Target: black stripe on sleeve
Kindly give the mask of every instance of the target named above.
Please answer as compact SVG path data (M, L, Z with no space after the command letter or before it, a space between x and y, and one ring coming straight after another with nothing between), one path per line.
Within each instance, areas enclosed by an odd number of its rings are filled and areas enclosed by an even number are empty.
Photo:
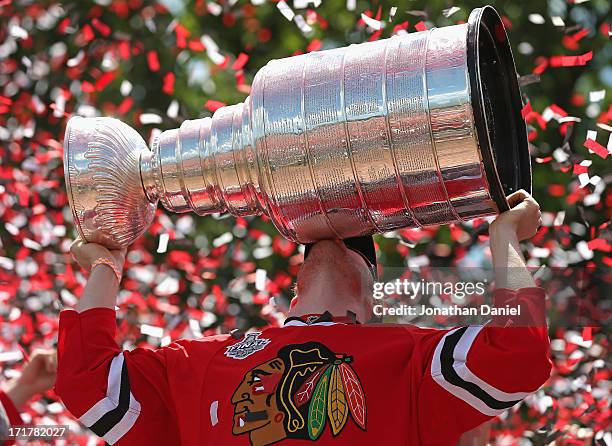
M100 437L102 437L121 421L121 420L127 412L129 408L130 396L130 388L126 361L124 361L122 367L119 399L118 406L104 415L95 423L89 428Z
M492 409L501 410L510 408L522 400L508 401L500 401L494 398L476 384L463 380L456 372L453 367L454 359L453 353L456 346L462 336L469 327L463 327L445 338L443 347L441 353L441 369L442 375L446 381L467 391Z

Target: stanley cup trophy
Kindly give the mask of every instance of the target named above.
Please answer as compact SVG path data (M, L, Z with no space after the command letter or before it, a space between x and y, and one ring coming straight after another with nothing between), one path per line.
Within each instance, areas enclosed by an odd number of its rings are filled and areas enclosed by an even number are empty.
M509 208L505 196L520 188L531 190L531 173L526 132L516 71L505 29L497 12L489 6L473 10L467 23L268 62L255 76L251 94L243 103L218 109L213 117L186 121L179 128L165 131L152 143L151 151L137 132L117 119L73 117L68 123L64 144L64 166L69 200L78 232L84 240L114 248L131 245L150 226L159 200L169 212L194 212L200 215L228 212L235 216L266 214L285 237L302 244L328 238L346 238L398 229L461 221L503 212Z

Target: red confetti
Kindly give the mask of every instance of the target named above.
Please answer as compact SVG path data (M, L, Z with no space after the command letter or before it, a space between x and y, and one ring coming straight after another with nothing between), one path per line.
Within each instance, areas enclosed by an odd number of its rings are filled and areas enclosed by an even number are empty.
M527 115L533 111L532 108L531 104L530 102L526 102L528 103L524 105L521 111L521 115L523 119L525 119Z
M164 76L163 81L163 85L162 90L164 94L170 95L174 94L175 75L171 71Z
M592 327L584 327L582 331L582 337L583 341L592 341Z
M208 100L205 105L205 108L214 113L217 110L222 107L226 106L226 104L222 102L214 100Z
M545 71L549 64L548 59L546 58L540 57L535 59L537 64L534 68L532 72L535 74L541 74Z
M415 29L420 32L422 31L426 31L427 29L426 24L422 21L421 21L416 24L415 25Z
M129 59L131 54L130 49L130 45L128 41L121 41L119 45L119 53L121 58L125 60Z
M175 27L174 31L176 35L176 39L177 47L181 48L185 48L186 46L187 38L189 37L190 33L186 28L179 23Z
M232 70L236 70L234 71L240 70L244 67L249 59L249 56L245 53L240 53L232 65Z
M193 51L201 52L205 51L206 48L204 44L199 40L190 40L188 44L189 49Z
M110 35L111 33L111 28L107 25L101 22L98 18L93 18L92 23L93 27L101 34L106 37Z
M152 72L156 72L159 71L160 67L160 63L159 61L157 52L153 50L152 50L147 53L147 61L149 68Z
M133 105L133 99L130 97L126 97L121 103L118 107L117 109L120 114L126 114L130 110Z
M95 90L99 91L103 90L114 80L116 75L115 72L106 72L101 75L97 80L95 84Z
M579 175L584 173L588 173L588 166L584 166L576 163L573 167L573 174L575 175Z
M306 51L309 52L318 51L322 46L322 42L318 39L313 39L309 44Z
M592 58L593 54L592 50L582 55L572 56L552 56L550 59L550 67L562 67L581 66L586 65Z
M394 26L394 27L392 31L393 34L396 34L398 31L403 30L407 30L409 26L409 22L407 21L406 21Z
M95 35L92 29L89 25L86 24L83 28L82 31L82 35L85 41L88 42L92 41L95 37Z
M583 145L590 150L599 156L604 159L606 159L609 154L609 152L606 147L605 147L598 143L594 140L590 139L586 139Z
M380 30L378 30L373 33L372 34L368 39L369 42L375 41L379 39L382 33L382 29Z

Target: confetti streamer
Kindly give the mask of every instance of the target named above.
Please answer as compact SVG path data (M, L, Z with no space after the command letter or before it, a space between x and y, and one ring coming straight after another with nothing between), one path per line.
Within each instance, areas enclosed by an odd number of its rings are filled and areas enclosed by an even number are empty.
M205 106L209 111L214 112L218 109L225 106L226 104L222 102L214 100L208 100L205 105Z
M277 3L277 7L285 18L290 21L294 20L295 14L293 11L285 1L282 0Z
M161 233L159 239L158 247L157 249L157 253L165 253L167 250L169 238L169 234L167 233Z
M596 140L590 139L586 139L586 140L583 145L588 149L599 156L605 160L610 153L608 149L595 141Z
M593 55L592 50L584 54L576 56L552 56L550 59L550 67L563 67L582 66L587 64L591 60Z
M365 23L366 25L374 30L381 30L381 29L383 25L381 21L372 18L368 16L364 13L361 14L361 18Z
M423 21L421 21L416 24L415 25L415 29L418 31L426 31L427 29L427 27Z
M442 15L447 18L449 18L457 12L461 10L462 9L456 6L453 6L442 11Z

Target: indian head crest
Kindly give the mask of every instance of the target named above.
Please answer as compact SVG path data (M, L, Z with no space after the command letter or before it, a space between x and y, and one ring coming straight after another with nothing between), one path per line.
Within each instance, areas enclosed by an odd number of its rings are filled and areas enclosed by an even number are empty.
M317 341L301 344L288 345L281 348L275 357L254 367L247 372L235 391L231 401L234 406L234 415L232 431L234 435L249 434L251 446L266 446L288 438L317 441L327 428L333 437L338 436L352 422L362 430L366 431L366 400L360 381L352 365L352 356L336 353Z

